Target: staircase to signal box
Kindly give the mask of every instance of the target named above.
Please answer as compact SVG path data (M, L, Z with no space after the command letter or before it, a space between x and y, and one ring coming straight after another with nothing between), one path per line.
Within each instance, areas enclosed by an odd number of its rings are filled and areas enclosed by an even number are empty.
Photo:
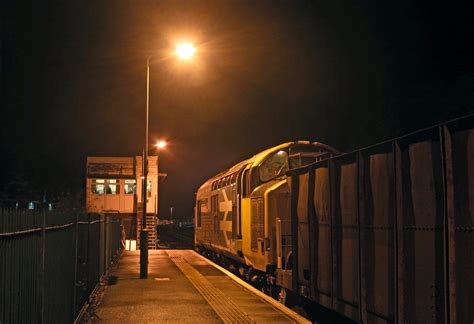
M146 217L146 228L148 232L148 248L149 250L154 249L156 249L157 237L156 228L157 224L156 219L157 219L154 214L148 214ZM138 248L140 245L140 232L142 221L142 215L138 214L140 215L137 218L137 242Z

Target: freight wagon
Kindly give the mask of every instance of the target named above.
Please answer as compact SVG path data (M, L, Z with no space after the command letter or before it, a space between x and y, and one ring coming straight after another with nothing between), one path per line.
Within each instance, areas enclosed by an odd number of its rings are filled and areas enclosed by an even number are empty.
M472 323L474 319L474 178L474 117L470 116L350 153L341 155L288 172L291 197L291 223L293 263L292 289L309 299L359 322L366 323Z

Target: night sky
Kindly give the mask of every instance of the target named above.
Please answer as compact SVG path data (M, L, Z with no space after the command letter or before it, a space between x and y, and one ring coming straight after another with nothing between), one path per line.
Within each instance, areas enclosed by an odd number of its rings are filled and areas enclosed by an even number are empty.
M160 213L166 218L172 205L177 217L191 217L195 191L204 180L263 149L288 141L304 139L323 142L343 151L348 151L460 116L474 112L473 24L467 2L399 1L164 1L121 0L94 1L28 1L4 0L1 6L1 143L2 165L0 175L0 192L8 190L20 177L31 186L31 195L64 191L77 192L85 187L85 162L87 156L119 156L140 155L144 140L146 81L146 56L167 56L177 40L189 40L197 44L196 59L186 63L170 58L152 64L150 79L150 142L163 137L171 142L167 150L160 153L160 172L169 173L160 188Z

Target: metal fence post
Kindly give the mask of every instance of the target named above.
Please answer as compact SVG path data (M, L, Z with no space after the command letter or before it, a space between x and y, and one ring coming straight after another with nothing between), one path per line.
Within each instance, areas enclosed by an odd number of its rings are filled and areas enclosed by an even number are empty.
M328 163L329 180L330 200L330 211L331 233L330 239L331 253L331 298L331 307L334 309L336 305L336 296L339 294L336 288L338 284L337 269L337 250L336 252L337 244L337 233L336 210L336 182L335 175L336 177L335 162L331 159Z
M75 244L74 265L74 283L72 288L73 290L73 316L72 320L74 323L74 319L76 315L76 311L77 293L77 275L78 255L78 233L79 229L78 228L79 224L78 219L78 214L76 211L75 238Z
M40 323L44 323L45 313L44 315L45 309L45 265L46 243L46 213L44 209L42 211L42 244L41 253L40 276L40 296L41 294L40 300L41 304L40 305Z
M107 214L103 214L104 218L104 222L103 241L104 254L103 261L103 273L101 274L105 274L107 270L107 254L108 256L107 249L107 235L108 229L107 218L108 220Z
M87 295L90 296L90 292L91 293L89 281L90 277L90 259L91 261L90 254L90 215L88 212L87 217L87 246L86 257L86 274L86 287Z
M310 272L310 281L309 294L310 298L315 299L317 292L317 261L315 258L315 252L317 247L319 234L317 231L317 223L318 221L314 206L315 180L315 169L308 169L308 179L307 202L307 210L308 232L308 237L309 241L310 251L308 251L309 256Z

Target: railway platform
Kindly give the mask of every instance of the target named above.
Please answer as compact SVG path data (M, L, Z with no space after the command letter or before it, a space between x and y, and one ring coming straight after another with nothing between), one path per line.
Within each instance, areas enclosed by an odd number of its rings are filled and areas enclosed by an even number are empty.
M252 287L229 272L191 250L149 250L149 274L148 279L139 279L139 251L126 251L116 267L111 273L111 278L116 278L116 283L107 285L102 293L101 300L95 308L91 323L310 323L306 319Z

